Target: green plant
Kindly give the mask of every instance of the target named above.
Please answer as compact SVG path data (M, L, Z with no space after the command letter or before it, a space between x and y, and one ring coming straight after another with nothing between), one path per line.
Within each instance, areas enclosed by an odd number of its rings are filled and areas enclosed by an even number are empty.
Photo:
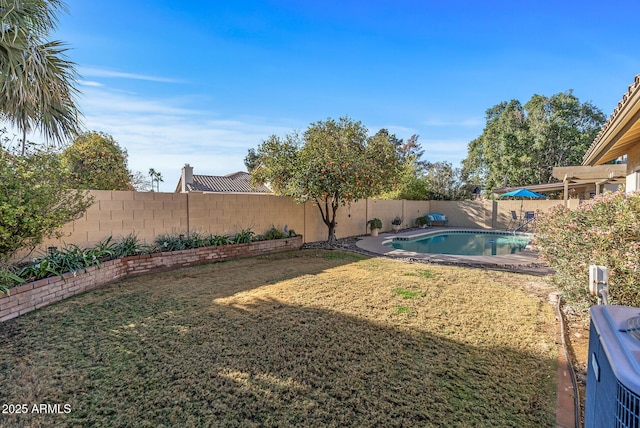
M281 239L286 237L284 233L273 226L266 232L265 236L267 240L268 239Z
M204 236L198 232L192 232L186 236L182 235L182 240L184 241L184 245L185 249L191 249L204 247L209 245L209 240Z
M422 296L422 293L405 289L395 289L394 288L393 293L397 294L405 299L412 299L419 296Z
M369 226L370 230L379 229L383 228L382 227L382 223L381 220L377 218L370 219L372 220L367 221L367 225Z
M595 303L595 299L588 294L588 266L594 264L606 266L609 270L609 295L611 303L633 306L640 306L640 270L638 263L640 259L640 194L616 192L602 195L571 210L561 205L556 206L546 213L539 213L534 240L534 244L540 248L540 254L556 271L554 279L568 301L584 306Z
M138 237L135 233L131 233L126 236L121 238L119 242L115 243L113 247L114 254L115 258L122 258L139 254L147 252L148 246L143 245Z
M411 272L404 274L407 276L417 276L429 279L431 278L435 278L435 274L433 273L429 270L421 270L419 271Z
M399 216L396 216L391 222L392 225L394 225L398 226L402 224L403 220L403 218Z
M8 265L0 265L0 294L10 294L10 289L15 286L21 284L26 283L20 276L16 274L14 266Z
M100 261L105 261L114 258L116 253L115 252L116 243L113 240L111 236L109 237L102 241L101 241L93 247L85 251L87 252L89 256L93 257Z
M59 156L54 152L38 151L22 156L10 148L4 136L4 131L0 131L0 172L0 260L8 260L20 249L33 249L42 242L44 238L57 238L61 236L60 227L80 217L94 200L83 192L71 189Z
M209 245L213 246L228 245L232 243L232 242L231 238L225 235L210 235L208 239L209 243Z
M237 232L234 238L234 242L238 244L242 243L246 243L247 244L251 243L255 234L250 228L246 228L248 229L242 229L241 231Z
M95 248L87 249L83 249L74 244L67 244L64 248L55 251L40 258L34 260L32 264L26 266L20 271L19 276L24 279L35 280L55 276L61 276L65 273L70 272L75 273L93 265L100 265L100 259L111 252L105 249L100 245Z
M407 314L411 312L411 308L407 306L395 306L394 309L395 312L401 314Z
M296 232L294 231L296 230L290 229L289 232L289 237L294 237L298 236Z
M161 251L166 251L168 252L173 251L177 251L186 249L186 245L184 235L171 235L166 233L158 236L154 241Z
M420 227L429 225L429 221L427 217L426 216L417 217L415 222L416 226Z

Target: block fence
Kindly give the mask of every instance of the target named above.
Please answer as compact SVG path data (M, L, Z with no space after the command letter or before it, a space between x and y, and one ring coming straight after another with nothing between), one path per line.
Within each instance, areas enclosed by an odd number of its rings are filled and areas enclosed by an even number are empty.
M248 244L237 244L161 253L134 256L112 260L102 263L101 267L91 266L85 271L75 273L66 273L61 276L47 278L12 288L9 294L0 295L0 323L48 305L95 288L115 280L131 275L169 270L213 262L300 249L302 245L302 236L297 237L255 242Z
M255 233L263 234L272 226L282 230L285 225L303 235L304 243L327 240L327 227L323 222L317 206L312 203L298 204L291 198L271 195L255 194L221 194L109 191L90 191L96 201L82 217L62 227L60 231L63 235L61 239L45 241L35 255L49 246L62 247L65 243L88 247L110 236L115 239L133 233L150 244L158 235L166 233L174 234L198 232L217 234L233 234L242 229L251 228ZM451 227L505 229L509 223L512 211L545 210L564 201L555 200L445 201L373 200L366 199L340 207L338 211L336 233L338 238L368 234L367 221L373 218L382 219L383 231L391 231L391 222L397 215L403 218L403 229L413 226L416 218L430 212L439 212L448 216ZM578 205L579 200L569 200L570 207Z

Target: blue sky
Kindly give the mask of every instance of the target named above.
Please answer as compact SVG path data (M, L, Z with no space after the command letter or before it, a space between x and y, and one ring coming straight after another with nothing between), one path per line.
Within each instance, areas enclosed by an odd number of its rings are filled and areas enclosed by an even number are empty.
M418 133L428 161L451 161L456 167L466 155L467 144L483 132L485 110L500 102L514 98L526 103L533 94L550 95L571 89L581 101L590 101L609 115L640 68L640 31L634 21L640 11L640 1L538 1L534 2L480 1L239 1L112 0L108 1L66 0L70 13L61 15L55 39L65 41L81 75L79 103L87 129L110 133L129 153L129 168L145 172L152 167L164 174L163 191L174 191L183 164L191 163L195 173L221 175L244 169L243 156L270 135L306 129L311 122L347 115L362 122L372 134L384 126L403 139Z

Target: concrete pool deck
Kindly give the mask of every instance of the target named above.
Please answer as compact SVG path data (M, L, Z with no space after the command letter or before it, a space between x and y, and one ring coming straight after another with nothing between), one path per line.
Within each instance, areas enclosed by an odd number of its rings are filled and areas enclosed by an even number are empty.
M517 267L537 265L541 264L535 251L527 249L517 254L490 256L470 256L441 254L421 253L392 248L394 247L383 245L391 241L396 237L411 238L444 231L450 232L457 231L472 231L479 230L487 232L490 230L482 229L478 229L443 227L432 227L427 229L414 229L405 231L381 233L378 237L365 236L356 242L357 247L368 252L382 255L394 258L409 258L414 260L435 263L458 264L484 266L501 266L499 267L512 266Z

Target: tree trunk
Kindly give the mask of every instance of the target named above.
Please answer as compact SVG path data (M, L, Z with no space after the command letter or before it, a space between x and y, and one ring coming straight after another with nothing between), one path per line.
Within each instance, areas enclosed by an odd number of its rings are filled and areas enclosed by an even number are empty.
M23 130L22 146L21 155L23 157L25 156L26 150L26 137L27 131L26 126Z
M335 220L331 222L330 222L328 226L328 235L327 244L331 247L335 247L337 243L337 239L335 233Z
M330 207L328 198L324 200L324 210L320 201L317 200L315 201L317 205L324 223L328 226L328 231L327 246L334 247L337 243L337 239L335 234L336 220L336 213L339 206L339 203L336 198L333 198Z

